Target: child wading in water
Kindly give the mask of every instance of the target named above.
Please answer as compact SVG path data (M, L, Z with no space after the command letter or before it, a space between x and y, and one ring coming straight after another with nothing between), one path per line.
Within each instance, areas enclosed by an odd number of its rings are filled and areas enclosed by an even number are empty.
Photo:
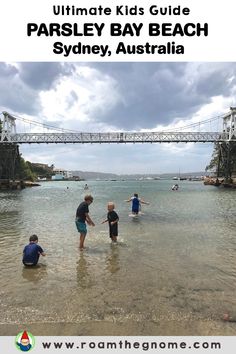
M106 222L110 223L109 224L109 235L111 239L113 242L117 242L118 230L118 225L119 217L115 210L115 206L113 202L109 202L107 206L108 213L107 214L107 219L102 222L102 224Z
M128 202L132 201L132 214L134 215L138 215L141 209L141 204L149 204L149 202L147 202L139 198L138 199L138 194L136 193L134 193L133 197L132 197L127 200L124 201Z

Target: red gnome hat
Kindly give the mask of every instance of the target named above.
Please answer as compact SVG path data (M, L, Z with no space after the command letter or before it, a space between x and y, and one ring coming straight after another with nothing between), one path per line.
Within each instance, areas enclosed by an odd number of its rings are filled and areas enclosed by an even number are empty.
M22 335L21 340L24 339L25 340L29 340L29 339L28 335L26 331L24 331Z

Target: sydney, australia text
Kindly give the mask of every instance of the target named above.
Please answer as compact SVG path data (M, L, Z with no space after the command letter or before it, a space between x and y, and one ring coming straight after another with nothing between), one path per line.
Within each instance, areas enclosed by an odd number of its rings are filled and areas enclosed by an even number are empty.
M126 44L122 42L119 42L115 51L115 55L126 54L124 55L135 54L184 54L184 46L180 45L176 45L175 42L168 42L165 44L157 45L151 44L147 42L143 44L134 45ZM60 54L67 58L70 54L81 55L87 55L91 54L95 55L99 55L100 57L111 56L112 52L109 48L109 45L87 45L80 42L76 44L72 45L66 45L61 42L55 42L53 50L54 54Z

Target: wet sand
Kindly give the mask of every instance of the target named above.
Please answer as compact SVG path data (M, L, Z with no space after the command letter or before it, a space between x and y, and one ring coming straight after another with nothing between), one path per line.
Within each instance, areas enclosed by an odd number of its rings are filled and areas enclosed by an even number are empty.
M104 321L92 321L81 323L36 323L30 324L26 323L18 324L0 324L0 335L14 336L21 331L25 329L30 332L39 336L46 336L50 335L55 336L221 336L223 332L225 336L234 336L236 333L236 323L223 322L220 318L219 321L201 321L189 324L189 320L163 321L150 321L138 322L130 321L113 323Z

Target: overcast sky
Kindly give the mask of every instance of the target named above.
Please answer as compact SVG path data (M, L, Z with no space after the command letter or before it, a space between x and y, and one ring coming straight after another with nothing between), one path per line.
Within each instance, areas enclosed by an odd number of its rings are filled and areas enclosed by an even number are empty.
M236 91L236 63L128 63L0 63L0 111L7 111L14 115L65 129L88 132L129 131L145 131L170 130L221 115L229 111L230 106L236 105L235 95ZM189 144L157 144L71 145L20 145L20 151L27 161L45 163L69 170L76 170L121 173L154 173L203 171L211 159L213 144ZM37 132L39 128L17 120L17 132ZM215 126L201 127L205 130L222 130L222 122L215 121Z

